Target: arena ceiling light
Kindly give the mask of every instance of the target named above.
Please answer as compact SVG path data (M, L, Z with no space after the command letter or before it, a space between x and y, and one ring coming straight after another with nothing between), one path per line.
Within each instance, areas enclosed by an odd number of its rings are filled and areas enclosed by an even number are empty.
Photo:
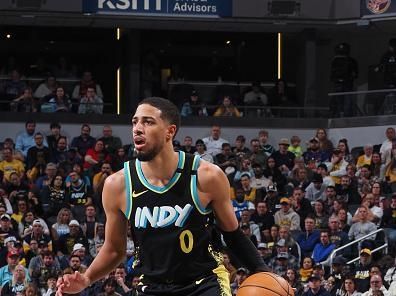
M282 75L282 33L278 32L280 33L277 33L277 78L280 79L281 79Z
M117 106L117 115L120 115L121 109L120 104L121 106L121 96L120 98L121 90L121 78L120 67L117 68L116 79L116 88ZM119 41L121 36L121 32L120 28L117 28L116 31L116 40Z

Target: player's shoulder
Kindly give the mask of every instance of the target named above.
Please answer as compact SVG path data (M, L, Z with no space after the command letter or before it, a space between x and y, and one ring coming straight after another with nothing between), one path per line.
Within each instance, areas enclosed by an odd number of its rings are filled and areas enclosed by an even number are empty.
M125 181L124 170L122 169L112 174L106 178L105 182L105 186L112 190L124 190Z
M201 185L208 184L213 184L219 182L220 180L224 180L224 178L226 178L224 173L221 169L221 168L214 164L213 164L201 159L200 164L198 168L198 174L199 182Z
M198 173L203 174L201 173L210 174L215 174L222 173L222 171L219 166L218 166L203 159L200 159L200 163L198 169Z

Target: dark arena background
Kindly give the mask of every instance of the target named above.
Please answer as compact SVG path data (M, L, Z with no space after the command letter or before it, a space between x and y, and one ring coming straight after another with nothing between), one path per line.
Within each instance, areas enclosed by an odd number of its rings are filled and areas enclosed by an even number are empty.
M148 97L163 97L173 102L180 110L182 125L173 142L174 149L194 154L219 166L228 177L230 189L230 200L243 233L251 240L272 272L284 277L294 289L295 295L350 295L355 291L368 295L396 295L395 253L396 229L396 1L387 0L69 0L0 0L0 275L1 295L52 295L56 290L56 279L63 274L86 271L103 245L106 218L102 203L102 192L105 179L136 157L131 132L131 119L140 101ZM133 265L136 250L132 234L128 233L126 257L122 264L104 278L83 291L80 295L135 295L140 278ZM229 272L231 290L234 296L250 272L223 243L224 265Z

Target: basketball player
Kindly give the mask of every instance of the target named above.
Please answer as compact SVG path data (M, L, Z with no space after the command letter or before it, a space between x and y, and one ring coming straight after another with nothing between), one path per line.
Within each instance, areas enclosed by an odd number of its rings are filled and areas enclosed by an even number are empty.
M224 240L228 246L251 271L263 271L267 268L253 244L240 230L231 204L228 180L220 168L203 160L197 156L173 151L172 141L179 129L180 117L177 107L169 101L161 98L147 98L140 103L132 120L134 145L137 153L137 160L124 163L124 168L106 179L103 191L103 203L107 218L104 244L96 258L84 274L65 275L58 280L57 296L66 293L77 293L112 271L125 257L126 248L127 220L131 221L137 247L135 270L143 275L137 289L140 296L163 295L200 295L204 296L231 295L227 272L222 263L222 258L212 244L208 222L209 214L213 211L216 218L216 224L223 234Z

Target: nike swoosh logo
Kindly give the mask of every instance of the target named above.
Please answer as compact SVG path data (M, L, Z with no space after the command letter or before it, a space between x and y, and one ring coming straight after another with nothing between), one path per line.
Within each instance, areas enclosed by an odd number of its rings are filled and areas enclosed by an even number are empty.
M149 191L147 190L137 193L134 191L132 193L132 197L135 198L136 198L145 193Z
M194 283L197 285L198 285L205 279L201 279L199 280L198 280Z

